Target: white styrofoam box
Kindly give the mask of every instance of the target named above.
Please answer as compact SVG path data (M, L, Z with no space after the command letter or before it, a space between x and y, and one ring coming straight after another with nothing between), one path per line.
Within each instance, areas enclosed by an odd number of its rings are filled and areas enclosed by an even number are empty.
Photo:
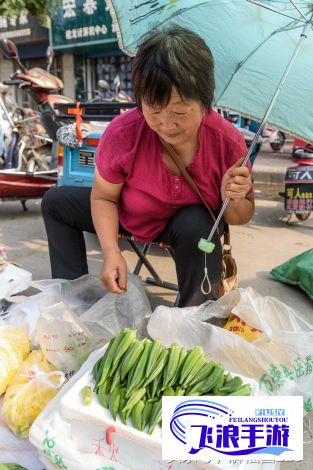
M109 412L101 406L95 393L90 406L84 406L81 402L81 389L89 383L93 389L94 384L91 373L94 363L103 355L106 346L93 353L82 367L63 388L59 393L46 407L35 421L30 430L30 441L38 449L40 460L44 463L47 470L56 470L61 467L55 464L55 458L62 459L62 463L70 470L97 470L104 467L114 470L233 470L279 470L281 464L272 462L247 463L242 461L234 462L225 462L211 461L210 463L198 462L187 463L162 461L161 452L161 428L157 427L152 436L134 429L130 423L127 427L118 419L113 421Z
M162 436L161 429L158 425L151 436L144 432L139 431L132 426L130 418L128 421L128 425L124 425L118 415L115 422L112 418L110 412L99 403L97 395L94 391L91 404L88 406L83 405L81 398L81 391L84 386L89 385L93 389L95 384L93 380L91 370L84 374L66 394L62 398L60 403L62 415L67 419L75 420L75 425L72 426L71 436L75 447L82 454L89 454L94 448L95 443L105 442L105 433L108 429L111 436L111 442L110 451L118 463L122 465L124 469L142 470L162 468L167 469L167 462L163 461L161 457L162 451ZM236 466L227 467L227 462L206 464L199 462L195 462L185 467L189 470L197 468L212 470L231 469L236 469ZM280 468L271 463L269 467L261 467L268 470ZM254 385L254 381L244 378L245 382L250 382L253 389ZM181 462L178 469L182 470L184 466ZM258 465L255 469L259 469L261 464ZM172 469L176 468L172 462Z
M21 268L9 263L5 266L4 270L0 272L0 299L5 298L8 294L13 295L22 291L28 288L31 282L32 278L32 274L29 272Z
M132 426L130 418L128 421L128 425L124 425L119 417L114 421L108 409L105 408L99 403L97 395L94 391L91 404L88 406L83 405L80 392L84 386L90 385L93 390L95 384L92 378L92 372L90 371L82 376L68 393L64 395L61 401L61 412L66 419L74 419L82 422L82 429L78 431L75 428L73 439L81 440L81 433L85 434L86 427L88 424L88 430L82 444L84 446L88 445L88 435L91 435L93 427L103 430L112 427L114 428L114 440L116 439L120 442L117 445L121 451L124 445L127 457L127 463L129 460L129 455L133 453L131 449L134 449L134 458L138 451L137 446L141 447L142 451L150 455L155 451L161 455L161 428L157 426L152 436L139 431ZM135 444L133 447L131 443Z

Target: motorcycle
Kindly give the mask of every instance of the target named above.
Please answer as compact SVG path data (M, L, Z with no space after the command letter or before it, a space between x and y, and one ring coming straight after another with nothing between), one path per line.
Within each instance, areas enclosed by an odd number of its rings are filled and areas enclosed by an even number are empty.
M97 83L98 88L95 92L95 97L88 102L132 102L131 97L123 90L121 88L120 78L118 74L114 79L115 90L112 91L107 81L102 79L100 79Z
M38 105L40 112L40 121L46 134L41 136L38 132L38 126L33 126L31 131L26 131L24 126L30 125L36 121L36 117L30 118L24 117L17 122L12 120L7 112L6 118L11 128L11 139L4 157L4 170L0 170L0 199L4 200L13 199L21 200L25 210L25 200L34 197L41 197L49 188L55 184L57 177L57 164L59 148L56 139L56 132L63 124L53 106L57 103L69 103L74 100L55 93L63 88L63 82L49 72L53 59L53 50L49 47L47 51L48 64L47 71L39 68L26 69L19 59L17 48L12 41L5 39L0 39L0 46L5 56L17 64L18 68L11 76L10 80L4 81L5 86L15 86L30 94ZM44 155L38 149L52 144L52 149Z
M286 140L286 136L285 133L278 129L270 125L266 125L266 126L262 134L262 136L265 140L266 143L267 141L274 152L278 152L282 149L284 145Z
M292 160L298 165L287 168L284 181L285 188L284 192L278 193L284 198L285 210L289 213L288 223L291 219L292 215L295 214L296 218L301 221L307 220L310 216L313 210L313 145L310 144L299 139L295 139L292 155Z
M282 150L286 140L286 135L281 131L277 128L269 124L267 124L263 127L259 141L263 144L268 143L274 152ZM246 129L252 132L256 133L260 125L258 122L234 112L230 111L224 113L227 120L233 123L239 130Z
M16 122L22 119L27 116L29 110L25 110L25 111L18 106L17 103L8 96L9 87L0 82L0 167L4 167L5 151L6 153L7 144L10 139L12 131Z

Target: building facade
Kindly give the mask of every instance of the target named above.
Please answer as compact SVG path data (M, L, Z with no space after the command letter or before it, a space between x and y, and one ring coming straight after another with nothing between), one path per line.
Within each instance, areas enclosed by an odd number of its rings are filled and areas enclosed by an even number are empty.
M39 67L45 69L47 65L46 52L49 45L49 29L43 26L31 15L26 12L21 12L18 16L12 17L8 17L0 16L0 39L10 39L17 47L20 58L23 64L28 68ZM8 80L17 66L12 61L7 59L0 53L0 81ZM33 104L29 95L13 87L10 92L21 106L29 106ZM50 72L62 78L62 68L60 58L56 57Z
M105 80L113 92L118 77L120 84L120 88L132 95L131 80L131 58L122 53L119 49L116 37L112 30L112 20L105 6L104 0L62 0L62 4L56 2L52 12L51 43L54 50L61 57L64 85L64 95L73 96L78 100L83 101L92 99L98 96L97 92L99 80Z

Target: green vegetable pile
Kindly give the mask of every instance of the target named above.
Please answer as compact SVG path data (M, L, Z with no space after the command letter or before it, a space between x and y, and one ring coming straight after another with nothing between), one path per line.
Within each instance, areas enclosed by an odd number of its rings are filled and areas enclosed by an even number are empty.
M217 395L245 396L251 394L251 388L249 384L243 384L241 377L226 373L224 367L213 360L208 362L204 354L200 345L189 351L177 344L173 344L170 348L164 348L160 339L154 340L144 339L140 341L136 338L136 331L125 327L111 340L105 353L95 364L93 368L93 377L96 384L95 388L100 403L109 410L115 421L118 413L123 423L127 425L127 420L130 416L133 426L137 429L152 434L156 426L161 423L162 413L162 396Z

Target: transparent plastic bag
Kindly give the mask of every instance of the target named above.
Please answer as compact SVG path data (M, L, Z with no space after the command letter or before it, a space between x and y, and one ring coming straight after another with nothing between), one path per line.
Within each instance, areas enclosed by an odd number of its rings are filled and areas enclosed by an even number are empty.
M27 333L22 329L12 326L0 327L0 396L5 392L10 383L17 371L20 365L30 352L30 341Z
M153 338L160 337L167 348L176 341L187 348L192 348L196 345L202 345L205 354L210 354L212 358L222 363L227 370L254 379L258 382L260 392L271 395L304 395L304 411L311 411L313 404L313 326L309 324L296 312L290 307L273 297L262 297L251 288L245 289L240 288L214 302L207 302L198 307L174 308L160 306L155 309L147 326L149 335ZM263 332L257 339L250 343L243 338L227 330L209 322L218 320L224 322L232 312L253 327Z
M81 315L80 318L83 323L95 336L110 339L118 333L122 328L127 327L137 329L137 336L142 337L146 336L146 326L151 314L151 307L141 280L139 277L133 274L128 274L127 279L127 292L120 294L115 294L107 292L101 299Z
M105 292L102 282L95 276L88 274L75 280L53 279L34 281L28 284L25 295L14 295L10 291L6 298L7 307L2 318L2 324L11 324L19 326L28 331L33 346L38 346L38 339L36 333L37 324L40 314L40 310L58 303L62 302L77 315L80 315L86 311L100 299L102 298Z
M83 363L92 351L97 348L97 340L84 325L78 316L62 302L41 309L37 325L37 335L40 346L47 360L57 368L71 376Z
M28 287L30 283L32 278L32 274L18 266L8 259L5 248L0 246L0 300L5 298L9 291L12 295L21 291Z
M7 390L4 398L2 411L4 419L7 424L14 433L21 437L27 437L30 427L41 411L46 405L58 392L65 381L65 377L63 373L55 370L53 366L48 363L41 351L32 351L25 361L22 364L16 375Z
M72 333L80 332L83 325L89 336L92 335L95 348L99 338L109 339L124 327L136 328L139 336L146 336L146 325L151 313L151 307L140 278L132 274L128 274L128 290L123 294L113 294L106 291L100 279L96 276L88 274L75 280L54 279L50 280L33 281L30 286L37 293L27 296L8 296L7 301L13 304L8 308L3 323L10 324L17 324L26 329L30 334L33 346L38 345L37 328L39 317L43 320L47 311L48 322L46 332L42 327L40 344L43 350L47 349L42 339L43 335L60 334L64 336L62 324L60 322L60 310L53 312L56 305L62 303L69 314L65 315L66 329L71 322L73 329ZM56 367L66 371L72 369L71 363L65 370L63 362L56 362ZM55 318L55 328L52 328L52 318ZM63 346L67 345L69 338L65 338ZM75 327L75 320L78 325L78 331ZM81 321L76 321L79 316ZM53 348L50 343L49 348Z
M76 314L74 310L65 301L46 306L41 303L39 307L40 315L37 324L37 335L40 346L47 359L57 368L71 375L80 367L92 351L112 338L124 327L135 328L138 332L138 336L146 336L146 323L152 311L140 279L136 275L128 274L128 290L123 294L106 293L102 284L102 297L82 314ZM73 304L72 298L69 303ZM76 308L76 312L80 310Z

